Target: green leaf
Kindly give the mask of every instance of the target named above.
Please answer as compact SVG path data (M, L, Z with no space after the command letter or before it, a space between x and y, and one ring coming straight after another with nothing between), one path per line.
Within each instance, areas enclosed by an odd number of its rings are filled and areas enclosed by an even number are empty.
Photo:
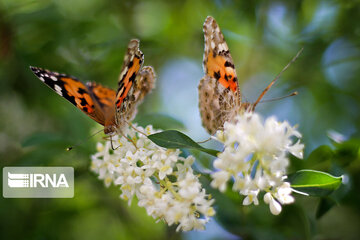
M307 193L312 196L327 196L335 190L341 185L342 181L342 177L336 177L324 172L317 171L313 170L300 170L294 174L289 176L290 183L292 188L299 191Z
M207 153L216 157L219 152L217 150L209 149L205 148L201 146L186 135L178 131L174 130L167 130L162 132L153 134L148 136L148 138L156 144L162 147L169 148L183 148L194 149Z
M154 114L149 114L141 115L137 116L134 122L143 127L144 127L151 124L155 129L165 129L163 130L170 129L183 129L185 128L184 124L180 121L170 116L164 114L156 113Z
M313 151L311 153L306 161L307 165L311 166L312 165L327 161L332 159L334 152L329 145L323 145L321 146L320 146Z

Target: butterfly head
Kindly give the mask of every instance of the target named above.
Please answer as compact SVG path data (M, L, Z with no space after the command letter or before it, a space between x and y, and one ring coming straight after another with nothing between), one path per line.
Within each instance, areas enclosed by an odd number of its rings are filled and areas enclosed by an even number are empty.
M114 125L107 125L109 126L105 126L104 129L104 133L107 135L114 135L117 131L117 127Z

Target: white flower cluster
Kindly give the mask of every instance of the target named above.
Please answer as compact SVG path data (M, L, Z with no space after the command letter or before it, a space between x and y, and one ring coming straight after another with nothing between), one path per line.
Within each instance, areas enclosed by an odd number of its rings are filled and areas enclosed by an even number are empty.
M155 133L151 125L145 128L137 127L138 132L129 127L123 134L127 137L121 136L112 136L113 145L116 149L112 151L110 139L104 144L98 143L97 148L98 152L92 156L92 164L91 169L100 176L98 178L104 180L106 186L112 184L119 185L122 192L120 198L127 200L130 205L132 200L136 196L138 200L138 205L145 208L148 214L155 219L163 220L169 225L178 224L177 230L187 231L195 229L204 229L204 225L209 221L209 217L213 216L215 212L211 206L214 201L206 193L198 179L194 174L191 166L194 160L193 155L186 158L179 156L181 150L166 149L158 146L149 140L146 136Z
M212 174L212 179L211 186L218 189L223 192L226 190L228 182L231 178L234 182L232 187L233 191L239 191L240 194L245 196L242 204L247 205L253 203L258 206L258 195L260 191L265 191L264 202L270 205L271 214L278 215L282 209L281 204L289 204L295 201L291 194L292 190L289 183L285 182L286 176L286 169L289 163L286 153L290 153L299 158L303 158L303 150L304 146L299 140L294 144L292 138L301 138L301 134L287 122L278 122L275 117L271 117L263 121L259 115L255 113L246 112L237 116L234 123L226 122L224 126L224 130L216 133L215 139L223 143L225 148L214 162L214 167L220 170Z

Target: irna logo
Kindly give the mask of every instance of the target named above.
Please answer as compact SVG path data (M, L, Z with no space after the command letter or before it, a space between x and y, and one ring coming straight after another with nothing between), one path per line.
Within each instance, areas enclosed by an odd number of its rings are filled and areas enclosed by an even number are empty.
M74 194L74 171L72 167L5 167L3 170L3 196L6 198L72 198Z
M8 172L8 186L11 188L18 188L22 187L29 188L35 188L37 187L48 188L49 186L54 188L65 187L69 188L69 185L66 179L65 174L60 174L59 176L56 174L51 174L53 175L47 174L16 174Z

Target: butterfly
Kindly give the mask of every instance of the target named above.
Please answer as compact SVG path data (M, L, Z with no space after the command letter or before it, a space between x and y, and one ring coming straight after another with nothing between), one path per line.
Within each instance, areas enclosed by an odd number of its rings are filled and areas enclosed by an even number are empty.
M143 53L139 50L139 40L134 39L129 42L122 69L119 78L117 91L106 87L94 82L83 83L76 78L72 76L49 71L38 67L30 67L34 74L43 82L61 96L66 99L94 120L104 126L104 130L105 134L110 135L120 132L127 122L132 120L136 114L138 104L142 102L143 98L154 88L156 78L153 68L149 66L142 67L144 59Z
M206 130L212 135L218 130L223 128L224 123L227 121L231 121L240 113L246 111L254 111L255 107L270 88L291 63L301 54L302 48L292 60L269 85L265 89L254 103L242 102L235 67L228 46L220 29L214 18L208 15L203 26L204 37L205 43L203 61L203 67L205 75L200 81L198 88L199 94L199 106L202 123ZM288 96L296 95L296 92Z

